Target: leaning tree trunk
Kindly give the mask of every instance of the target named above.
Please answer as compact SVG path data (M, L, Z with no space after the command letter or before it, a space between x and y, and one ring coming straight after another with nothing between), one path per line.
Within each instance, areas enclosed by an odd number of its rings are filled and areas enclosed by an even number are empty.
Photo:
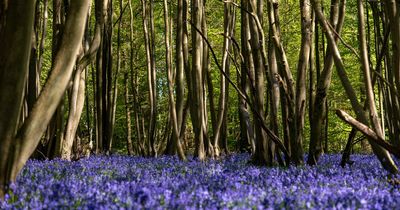
M9 183L16 180L17 175L35 149L39 142L59 103L60 102L70 80L83 36L90 0L71 0L67 19L64 30L66 35L61 40L59 47L51 73L46 83L31 112L17 132L17 122L23 94L22 93L25 80L26 77L22 76L27 74L32 29L34 6L34 1L30 1L25 4L19 4L11 1L7 13L7 20L10 21L6 26L5 31L1 33L1 37L2 46L5 46L1 52L6 52L6 54L0 54L1 59L0 72L6 71L9 73L0 78L5 80L0 83L3 88L10 90L1 95L1 112L6 112L1 119L7 119L7 122L2 122L0 133L1 139L0 172L0 196L3 197ZM13 96L5 98L6 93L14 94ZM16 71L7 71L11 68Z

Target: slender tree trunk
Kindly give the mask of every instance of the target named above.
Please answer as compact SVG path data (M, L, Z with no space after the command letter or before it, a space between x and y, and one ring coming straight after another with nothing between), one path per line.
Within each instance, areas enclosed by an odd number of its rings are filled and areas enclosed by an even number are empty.
M310 2L311 1L307 0L300 1L301 15L301 19L302 39L297 71L296 88L296 139L294 139L294 143L291 148L293 153L291 153L293 162L300 165L303 161L303 152L302 145L304 137L305 116L306 104L306 79L308 64L309 64L311 45L312 47L312 20L311 15L312 11Z
M280 38L281 36L280 29L279 12L278 7L279 9L278 1L270 0L268 2L269 16L270 28L272 35L272 40L276 50L276 56L278 60L280 74L284 82L284 86L281 99L282 101L282 115L284 127L283 131L286 142L290 142L290 147L289 152L291 149L293 153L297 153L296 135L297 131L296 126L295 116L296 112L295 105L295 89L293 83L293 78L282 42ZM275 145L271 143L271 151L275 154ZM275 159L273 155L271 155L272 159Z
M216 125L213 131L214 133L213 145L215 153L215 157L218 157L220 152L219 145L220 145L222 128L223 123L226 118L227 97L226 93L227 93L226 85L227 83L225 78L221 73L220 78L220 93L219 102L218 115ZM231 38L233 34L233 25L231 20L233 17L233 6L225 2L224 7L224 39L223 46L222 67L222 71L226 73L229 72L230 64L229 55L231 47Z
M157 83L156 74L155 47L156 41L155 37L154 20L154 0L150 0L150 6L149 10L150 20L150 34L151 42L150 40L151 58L151 75L152 95L153 107L151 110L152 123L150 123L149 134L150 141L152 153L153 156L157 156L157 152L155 146L156 142L157 124L157 112L158 114L157 107Z
M173 130L172 135L172 139L174 147L175 146L179 156L182 160L186 160L186 158L181 145L180 134L180 125L178 124L177 113L177 108L175 104L174 96L173 92L174 92L173 88L174 84L173 74L174 74L172 67L172 49L170 45L170 33L171 33L169 20L170 20L168 13L168 4L167 0L164 0L164 10L165 36L166 59L167 72L168 76L168 85L169 105L170 117Z
M133 155L134 153L132 139L131 117L131 112L129 104L130 104L129 99L129 85L128 87L129 77L128 73L127 71L124 75L124 95L126 115L126 123L127 131L126 129L127 135L126 139L128 155Z
M256 112L259 114L261 119L256 118L254 123L255 127L255 152L253 158L254 164L265 165L269 165L273 164L269 160L269 144L261 125L263 123L265 114L264 110L265 104L265 88L264 84L265 62L261 54L261 47L259 42L260 38L260 31L256 24L260 24L260 20L258 16L254 15L249 20L249 26L251 34L250 38L250 42L253 59L254 67L254 86L255 88L253 97L255 101L254 103ZM248 3L249 7L249 11L256 14L257 10L257 2L254 0L249 0Z
M358 13L358 18L359 22L358 27L359 40L359 44L361 55L361 60L364 78L364 81L366 92L368 107L372 128L377 135L384 140L383 130L381 126L376 107L375 102L374 91L370 67L369 56L367 47L367 43L365 31L365 26L364 9L363 2L360 0L357 1Z
M400 25L400 13L399 2L394 0L384 0L384 11L383 9L384 22L387 24L391 24L387 28L385 24L384 31L390 30L391 40L391 55L388 55L387 58L388 68L386 69L386 73L388 80L393 87L388 90L388 98L387 98L391 105L389 111L392 115L388 117L388 121L392 128L393 132L392 138L389 140L396 145L400 145L400 100L397 93L399 93L400 89Z
M74 141L76 137L76 133L84 106L85 88L85 73L84 69L79 69L75 74L73 81L72 93L71 94L68 120L67 120L64 137L61 141L61 159L71 160L72 156L72 148Z
M280 108L280 95L279 72L277 63L276 50L276 46L272 39L273 34L271 25L273 24L270 22L268 41L269 46L268 47L268 63L269 61L268 77L270 89L270 120L271 128L277 136L280 136L279 131L278 113ZM289 142L285 141L285 147L290 148ZM270 4L268 2L267 6L268 10L272 12Z
M134 41L133 32L134 34L133 24L134 16L133 11L132 4L131 0L128 0L128 4L130 16L130 23L129 21L130 29L129 33L130 47L130 60L129 58L130 74L133 97L133 106L135 126L136 132L137 148L138 154L142 154L143 152L143 147L141 146L143 141L141 130L141 123L139 113L139 105L137 95L137 75L134 71Z
M103 122L102 133L103 131L103 139L102 152L106 154L110 154L111 150L113 134L113 119L114 113L113 115L114 104L113 106L114 98L114 92L116 91L113 86L116 77L113 77L113 67L112 44L113 22L113 9L112 0L108 0L108 7L106 11L106 18L104 26L103 39L103 43L102 48L103 52L102 56L103 80L102 82L103 88L102 92L103 96L102 106L103 106L102 112Z
M201 30L202 26L203 16L203 0L191 0L192 28L192 60L191 83L192 87L191 96L191 110L192 122L195 135L195 156L200 160L204 160L206 156L205 145L204 132L205 124L204 119L205 111L204 102L203 63L203 48L203 41L201 35L197 32L195 28Z
M241 44L242 54L243 58L241 62L240 81L240 85L242 93L249 93L249 82L248 75L250 77L252 70L252 57L250 51L251 49L249 45L250 34L249 23L249 14L242 10L241 11ZM239 116L241 135L240 151L244 152L244 151L250 150L253 155L255 151L255 145L253 129L251 121L247 103L242 97L238 96L239 98ZM248 8L248 4L246 0L241 0L241 7L246 9Z
M145 44L147 65L147 69L149 92L150 115L150 119L148 133L148 153L154 156L156 155L155 150L155 136L156 112L156 97L155 80L156 82L155 73L155 60L153 51L154 51L154 31L153 8L153 4L154 4L153 0L150 0L150 5L148 9L147 6L146 0L142 0L142 9L143 27ZM149 30L149 24L150 26L150 33ZM149 12L149 15L146 13Z
M38 46L39 38L40 22L41 16L40 5L40 1L37 1L36 4L34 25L32 37L32 46L30 55L29 70L27 83L26 96L26 100L28 108L28 112L31 110L34 103L38 95L38 83L37 83L39 75L38 72ZM27 115L21 115L24 119Z
M201 25L201 30L204 37L204 39L202 38L203 45L202 54L203 52L202 59L202 81L201 83L204 89L202 99L203 97L202 103L203 111L202 120L204 144L205 149L206 153L207 156L214 157L216 153L219 153L219 151L215 151L215 149L211 138L209 138L208 133L208 119L207 100L206 91L207 74L210 73L211 68L210 68L209 47L206 42L206 39L208 39L208 31L206 15L205 11L206 5L206 0L202 0L201 8L200 10L202 14Z
M115 119L117 102L118 92L118 77L121 67L121 34L122 20L118 21L117 40L117 67L115 72L113 76L109 79L113 78L112 83L113 81L112 87L110 86L109 92L111 92L110 95L109 101L110 105L109 112L109 128L108 126L109 132L109 142L108 149L110 153L111 151L114 138ZM122 0L120 0L119 5L120 12L121 14L119 15L122 15L123 9ZM113 22L111 16L112 18L112 14L110 14L111 21L110 22L110 29L112 32L112 26ZM112 35L110 35L111 39L110 42L110 46L112 46ZM110 55L112 55L112 48L110 51ZM112 67L112 60L111 58L110 64ZM109 12L112 13L112 10Z
M56 111L47 129L46 138L45 140L48 145L46 154L49 158L60 157L61 155L61 141L63 138L64 132L64 96L62 101ZM56 54L59 48L59 44L62 37L63 32L63 28L65 21L65 12L63 8L63 0L53 0L53 12L52 35L52 65L53 67Z
M334 60L333 57L332 46L329 42L328 44L326 56L324 56L324 67L319 79L318 79L315 99L313 107L314 112L312 121L310 122L311 126L310 135L309 154L307 162L308 164L313 165L317 164L319 157L323 151L322 148L322 139L324 119L327 115L326 105L327 95L331 81ZM335 30L337 34L340 34L343 25L344 19L345 8L346 0L342 0L339 6L339 0L332 0L331 5L330 19L330 23ZM336 45L338 37L334 36Z

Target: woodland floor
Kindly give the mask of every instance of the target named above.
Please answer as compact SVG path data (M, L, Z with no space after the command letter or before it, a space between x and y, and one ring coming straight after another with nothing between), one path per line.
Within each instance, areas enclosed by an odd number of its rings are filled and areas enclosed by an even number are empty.
M249 156L242 154L230 156L220 161L208 161L204 163L192 160L183 163L174 157L146 158L122 156L96 156L73 162L68 162L59 160L47 161L29 161L21 173L16 184L12 185L12 191L6 198L6 202L0 203L0 209L18 209L22 208L37 209L144 209L301 209L400 209L400 187L389 184L386 172L382 168L375 157L364 155L353 155L352 160L356 161L351 167L343 168L339 167L340 155L327 155L323 156L319 166L315 167L304 166L300 167L274 168L256 167L248 164Z

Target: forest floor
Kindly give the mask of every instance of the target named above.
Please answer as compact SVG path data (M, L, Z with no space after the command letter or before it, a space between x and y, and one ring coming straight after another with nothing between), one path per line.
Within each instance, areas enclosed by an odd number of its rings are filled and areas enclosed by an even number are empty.
M134 209L142 208L156 209L294 209L398 209L400 205L400 187L389 184L386 172L382 169L375 156L361 155L353 155L351 159L356 162L350 167L343 168L339 167L340 155L327 155L323 156L319 166L315 167L304 166L300 167L278 168L257 167L248 164L249 155L240 154L230 156L222 160L213 160L205 162L194 161L182 162L174 157L146 158L122 156L96 156L73 162L59 160L47 161L29 161L19 176L17 182L12 187L11 193L6 197L6 202L0 203L0 209L18 209L22 208L39 209Z

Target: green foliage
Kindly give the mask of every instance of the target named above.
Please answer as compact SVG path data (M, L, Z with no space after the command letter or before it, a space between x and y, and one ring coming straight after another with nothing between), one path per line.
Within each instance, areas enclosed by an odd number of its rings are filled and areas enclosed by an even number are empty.
M113 33L113 75L118 77L118 94L116 114L116 121L113 146L119 153L126 153L126 138L127 134L124 95L123 74L132 72L138 77L138 101L142 112L140 117L145 117L146 128L148 121L148 85L143 32L141 1L132 0L133 12L133 48L133 69L130 69L130 23L129 8L124 9L121 18L122 25L121 34L121 69L118 75L115 75L117 64L117 21L121 14L118 1L113 1L113 20L114 24ZM156 49L155 53L157 76L157 108L158 112L157 135L160 139L166 135L169 115L168 104L167 79L165 59L163 1L155 1L154 16ZM294 0L281 1L279 6L282 38L291 71L295 76L299 57L301 37L300 20L301 22L299 2ZM335 109L343 109L351 112L351 107L337 74L334 73L330 90L328 94L328 103L329 107L328 124L329 128L328 132L329 152L338 152L342 150L345 144L350 128L337 118L334 113ZM220 64L222 59L223 35L223 18L224 6L221 1L207 1L206 12L208 31L208 37ZM95 69L91 65L88 69L87 87L88 101L85 102L85 106L80 123L80 134L85 135L94 130L95 117L93 110L95 109L94 98L95 81L93 77ZM360 63L352 51L343 44L339 43L340 51L349 77L359 96L363 97L363 80L360 68ZM238 95L230 84L229 89L228 122L228 141L230 149L234 151L236 143L239 138ZM356 2L347 1L345 23L342 34L343 40L358 52L357 13ZM47 34L44 53L43 68L41 74L41 84L46 80L51 66L52 55L51 51L52 39L52 21L51 14L48 20ZM217 107L220 90L220 73L214 61L210 55L210 69L214 91L214 100ZM173 32L171 39L171 45L175 53L176 1L169 1ZM133 107L132 88L131 79L129 79L129 105L132 112L132 126L134 142L137 137L135 130ZM236 17L235 40L240 43L240 9L236 8ZM309 123L306 119L306 126L304 146L307 150L309 138ZM230 73L230 78L236 82L236 69L233 62L231 62ZM268 37L268 19L265 5L264 27L266 37ZM90 15L90 34L94 33L95 16ZM375 49L371 44L371 61L376 62ZM325 13L329 17L329 1L324 1ZM211 120L209 116L209 131L212 136ZM187 123L189 130L191 125L189 116ZM123 9L129 1L123 0ZM372 18L369 18L370 24L372 24ZM372 29L370 36L374 37Z

